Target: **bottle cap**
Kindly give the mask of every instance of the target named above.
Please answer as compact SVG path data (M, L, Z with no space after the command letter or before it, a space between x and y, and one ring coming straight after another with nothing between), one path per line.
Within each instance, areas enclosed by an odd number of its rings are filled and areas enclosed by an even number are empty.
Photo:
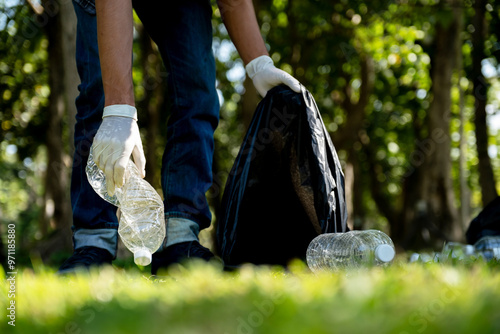
M152 256L151 252L145 249L140 249L135 252L134 253L134 260L135 264L143 266L146 266L150 264L152 260Z
M464 251L465 255L474 255L475 251L475 249L473 245L466 245Z
M389 262L394 258L395 254L394 248L387 244L383 244L376 247L375 252L375 257L380 261L385 262Z

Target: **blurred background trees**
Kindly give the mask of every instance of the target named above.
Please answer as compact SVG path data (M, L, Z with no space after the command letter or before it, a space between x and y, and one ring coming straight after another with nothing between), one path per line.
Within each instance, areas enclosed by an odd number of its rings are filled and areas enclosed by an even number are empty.
M469 222L481 208L497 196L500 189L500 160L498 150L500 143L500 40L500 2L491 0L392 0L380 1L254 0L261 31L276 65L295 76L314 96L339 154L345 172L350 226L356 229L376 228L388 232L401 250L439 249L445 240L463 241ZM0 234L10 222L16 223L20 248L28 255L54 261L71 250L71 210L69 204L69 185L76 90L79 81L74 63L74 33L76 24L71 2L67 0L26 1L22 0L0 0ZM221 106L221 120L215 136L214 185L207 195L215 214L219 206L225 181L260 97L245 74L243 65L222 23L217 6L213 3L214 51L217 61L217 85ZM162 129L168 116L168 101L164 100L167 74L155 47L140 22L136 20L133 75L141 129L148 161L147 179L160 191L159 170L166 135Z

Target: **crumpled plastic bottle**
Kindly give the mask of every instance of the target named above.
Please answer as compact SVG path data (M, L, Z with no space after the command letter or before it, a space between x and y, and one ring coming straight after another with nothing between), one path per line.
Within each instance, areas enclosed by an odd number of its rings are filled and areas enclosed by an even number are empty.
M156 191L148 182L141 178L138 170L135 164L130 159L126 169L124 186L120 188L116 188L114 196L109 196L106 189L106 179L104 174L94 162L92 149L91 148L86 168L86 172L89 183L99 196L110 203L120 208L120 216L118 232L124 244L134 255L134 262L138 265L145 266L150 264L152 259L152 255L161 245L165 237L166 232L165 228L164 207L162 199Z

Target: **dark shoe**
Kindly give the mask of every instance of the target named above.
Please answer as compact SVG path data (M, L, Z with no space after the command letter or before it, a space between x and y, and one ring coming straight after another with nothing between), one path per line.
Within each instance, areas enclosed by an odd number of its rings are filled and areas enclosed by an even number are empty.
M172 245L160 252L154 253L152 257L152 266L151 271L154 276L160 268L166 268L172 264L177 263L181 263L186 260L196 258L204 260L208 262L209 261L214 258L214 254L208 249L204 247L197 241L189 241Z
M75 250L71 257L68 258L61 266L58 271L58 274L62 274L73 273L82 270L88 270L90 267L94 267L106 265L111 265L113 258L112 254L105 250L101 248L90 246L85 246Z

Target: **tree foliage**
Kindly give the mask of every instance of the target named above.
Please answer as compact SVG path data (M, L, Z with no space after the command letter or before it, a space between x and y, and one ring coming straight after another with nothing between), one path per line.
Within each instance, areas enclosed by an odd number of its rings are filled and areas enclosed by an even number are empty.
M421 178L432 174L434 167L425 163L436 148L429 125L431 105L436 98L432 80L440 50L435 46L439 36L455 19L454 10L460 8L461 27L458 35L460 47L452 51L454 65L450 90L444 93L450 95L449 126L443 133L451 144L445 158L451 163L451 192L455 209L465 206L470 209L461 220L448 222L455 226L466 223L482 207L479 161L476 149L475 100L480 93L485 98L488 119L499 119L499 60L500 3L493 1L466 0L460 1L416 0L381 1L341 0L336 1L274 0L254 0L255 7L262 34L275 64L296 77L314 96L339 153L346 173L351 228L379 228L388 231L401 246L406 238L429 238L426 242L408 247L433 247L440 239L427 226L408 234L415 222L409 213L417 205L415 197ZM36 15L28 3L4 1L0 1L0 172L0 209L2 222L17 221L25 227L32 241L38 236L37 215L50 209L43 201L37 200L44 192L42 179L45 171L47 114L50 101L48 58L48 38L43 27L51 12L47 6L45 16ZM217 85L221 106L219 126L215 134L214 185L208 194L212 209L216 213L227 176L237 153L252 112L259 100L244 72L244 66L230 40L214 1L213 5L214 51L217 69ZM165 138L163 127L168 116L168 101L164 98L166 90L166 72L155 47L136 18L133 75L141 122L141 129L148 156L148 180L159 190L158 174ZM473 54L474 18L480 5L485 9L485 27L482 59L483 89L474 88ZM497 126L488 128L487 147L496 181L500 178L498 151L500 133ZM64 133L71 133L67 124L63 124Z

